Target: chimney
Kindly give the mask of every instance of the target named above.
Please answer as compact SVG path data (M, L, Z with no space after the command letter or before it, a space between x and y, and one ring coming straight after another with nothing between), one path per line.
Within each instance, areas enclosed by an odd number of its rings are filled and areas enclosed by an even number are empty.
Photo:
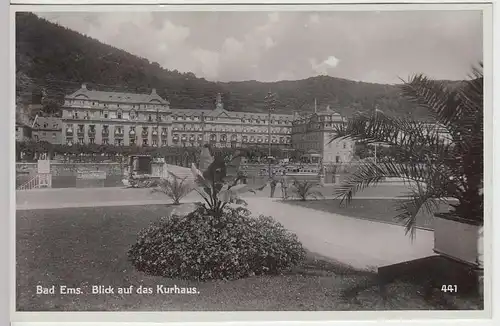
M87 87L86 83L82 83L82 84L81 88L87 90Z
M157 93L156 94L156 90L157 89L153 88L151 94L152 95L156 95Z

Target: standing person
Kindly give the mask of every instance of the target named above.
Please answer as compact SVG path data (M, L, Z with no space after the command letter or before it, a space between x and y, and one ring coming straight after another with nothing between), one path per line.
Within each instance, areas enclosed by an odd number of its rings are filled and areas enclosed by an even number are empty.
M273 198L274 196L275 191L277 184L277 180L273 177L271 177L270 184L270 198Z
M286 171L283 171L283 174L281 182L282 188L282 195L283 199L287 199L287 194L288 182L286 174Z

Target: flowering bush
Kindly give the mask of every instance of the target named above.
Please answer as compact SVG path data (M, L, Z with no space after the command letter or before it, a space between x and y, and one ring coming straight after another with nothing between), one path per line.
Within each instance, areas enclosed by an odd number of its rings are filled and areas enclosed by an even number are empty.
M198 205L194 211L184 216L172 215L142 231L137 242L129 250L129 258L138 270L154 275L173 278L200 280L220 279L231 280L255 275L272 274L279 274L300 263L305 258L305 251L295 235L286 230L282 225L276 222L270 217L261 216L257 218L250 216L250 212L242 207L235 208L227 205L219 216L214 216L213 211L204 205Z

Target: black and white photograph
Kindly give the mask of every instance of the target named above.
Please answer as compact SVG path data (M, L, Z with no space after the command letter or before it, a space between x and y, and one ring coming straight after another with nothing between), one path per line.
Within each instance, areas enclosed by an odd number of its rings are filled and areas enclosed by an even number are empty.
M455 311L487 312L490 275L487 262L492 254L487 239L491 210L484 198L491 189L491 164L486 164L485 138L492 110L490 97L484 99L492 72L485 46L485 6L458 10L447 6L392 10L388 7L282 6L181 7L157 6L102 8L96 5L61 9L39 6L25 7L11 11L15 70L15 167L15 312L121 312L226 311L230 312Z

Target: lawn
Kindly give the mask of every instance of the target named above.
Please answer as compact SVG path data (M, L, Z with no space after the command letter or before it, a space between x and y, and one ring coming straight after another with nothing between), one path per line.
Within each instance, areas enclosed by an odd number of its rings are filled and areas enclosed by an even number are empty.
M165 205L105 207L18 211L16 223L17 232L16 264L17 282L16 305L18 311L140 311L221 310L238 311L265 310L269 311L292 310L371 310L394 309L446 309L447 307L433 299L424 299L418 286L402 282L396 282L389 285L385 299L379 294L377 286L373 284L374 275L353 271L310 254L306 263L287 275L255 277L228 282L222 281L200 282L183 281L149 276L135 270L127 259L127 250L134 242L139 231L168 213L173 208ZM198 294L193 295L171 294L124 294L94 295L89 293L92 285L99 285L117 287L139 286L155 288L160 285L197 288ZM83 294L36 294L36 285L47 287L56 286L81 287ZM467 308L475 308L468 303Z
M299 201L295 200L287 201L286 203L332 213L338 214L355 218L371 220L379 222L399 224L403 225L404 221L399 221L394 218L397 214L395 207L397 206L399 199L354 199L347 205L344 203L340 204L340 200L327 199L325 200L317 200ZM417 227L433 229L433 216L423 209L418 213L416 223ZM446 211L449 205L445 204L440 204L439 211Z

